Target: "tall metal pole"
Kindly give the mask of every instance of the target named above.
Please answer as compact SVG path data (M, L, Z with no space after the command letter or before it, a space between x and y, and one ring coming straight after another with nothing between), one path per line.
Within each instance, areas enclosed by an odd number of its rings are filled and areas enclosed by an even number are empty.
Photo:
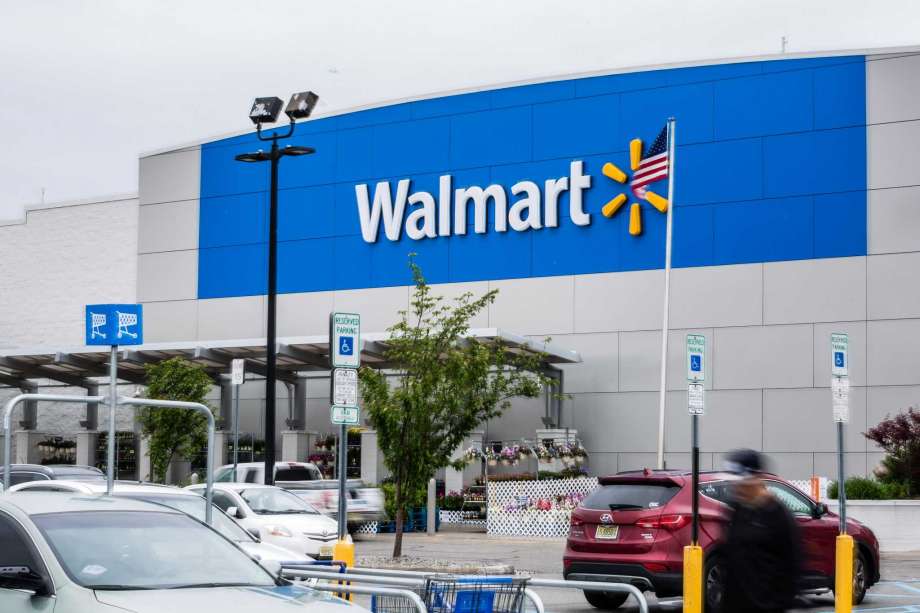
M110 410L109 419L109 425L107 447L107 484L106 491L107 495L112 495L114 484L115 462L116 408L118 404L117 373L117 345L112 345L110 357L110 375L109 406Z
M338 536L339 540L343 539L347 533L347 510L346 489L345 485L347 476L347 428L345 424L340 425L338 456L337 462L339 474L338 493Z
M670 280L672 245L672 234L674 199L675 155L675 141L676 123L674 118L668 118L668 203L666 229L665 273L661 355L658 437L657 446L657 468L664 469L665 408L666 404L667 362L669 322Z
M275 135L272 141L270 161L271 165L268 272L267 309L266 372L266 400L264 434L265 438L264 483L272 486L274 481L276 404L276 311L277 275L277 213L278 167L281 156Z
M699 490L699 415L693 414L691 420L692 476L692 514L691 545L698 545Z
M837 429L837 439L838 455L837 462L838 473L839 529L840 534L847 534L846 519L846 503L844 453L844 423L839 421L836 423Z
M234 397L233 420L234 427L233 438L233 481L237 480L239 445L239 398L240 394L239 385L234 385Z

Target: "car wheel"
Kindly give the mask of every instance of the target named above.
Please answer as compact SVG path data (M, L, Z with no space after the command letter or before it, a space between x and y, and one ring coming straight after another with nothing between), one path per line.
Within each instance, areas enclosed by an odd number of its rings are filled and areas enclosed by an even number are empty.
M587 591L587 589L584 593L586 600L594 607L603 610L613 610L618 608L628 599L628 594L611 592Z
M854 559L853 580L853 604L858 605L862 603L868 590L868 576L869 568L864 553L857 549L857 554Z
M705 611L708 613L721 613L723 606L726 576L725 575L726 570L722 561L718 556L715 556L706 561L704 572L704 583L703 587L704 591L703 597L705 605Z

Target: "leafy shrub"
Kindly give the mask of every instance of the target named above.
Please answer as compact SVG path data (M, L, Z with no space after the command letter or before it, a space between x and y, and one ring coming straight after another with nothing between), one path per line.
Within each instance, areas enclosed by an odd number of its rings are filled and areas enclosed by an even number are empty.
M880 483L874 479L863 477L851 477L846 479L845 484L847 500L879 500L893 498L892 493L898 493L898 490L890 488L889 484ZM831 482L828 486L828 497L832 499L837 499L839 494L838 482Z
M395 520L397 511L396 500L395 484L391 482L384 482L380 486L385 498L384 509L390 519ZM424 487L415 492L407 492L405 496L405 501L404 510L407 512L414 508L424 507L427 503L427 491Z
M885 450L887 454L882 463L882 469L876 473L882 483L891 484L896 491L903 487L906 491L905 495L908 497L920 491L920 411L911 408L892 417L888 416L877 425L863 434L866 438L873 441Z
M439 499L438 504L439 508L443 510L456 511L461 510L464 499L463 494L455 491L450 491Z

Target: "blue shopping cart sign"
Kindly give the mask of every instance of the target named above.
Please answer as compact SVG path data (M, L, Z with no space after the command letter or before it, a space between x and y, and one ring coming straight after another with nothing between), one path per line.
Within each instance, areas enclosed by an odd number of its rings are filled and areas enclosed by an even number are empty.
M85 306L85 345L139 345L143 343L143 325L142 304L95 304Z

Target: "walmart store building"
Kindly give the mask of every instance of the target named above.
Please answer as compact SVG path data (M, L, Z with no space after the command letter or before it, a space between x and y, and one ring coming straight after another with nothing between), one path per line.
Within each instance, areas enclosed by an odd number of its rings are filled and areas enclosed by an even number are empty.
M666 217L601 171L607 162L629 171L629 141L639 137L648 147L672 115L677 122L671 322L665 451L669 467L690 465L683 338L689 333L705 334L708 344L707 405L701 433L703 468L720 466L720 454L742 445L769 452L777 471L790 478L835 474L829 342L832 331L850 334L851 419L847 432L847 471L864 475L878 464L882 454L860 434L886 416L916 402L920 388L920 301L916 270L920 260L920 56L844 56L699 66L560 80L396 103L303 122L288 143L316 147L315 155L283 159L280 174L278 316L281 337L324 335L330 310L361 312L365 332L384 332L410 298L408 254L415 253L428 281L447 296L498 289L498 300L473 326L504 330L579 352L582 362L563 366L566 394L558 425L576 430L590 453L589 472L603 473L655 465ZM136 213L135 298L144 304L146 342L161 343L264 337L269 165L236 163L234 155L263 147L250 133L142 157L137 199L120 202L114 208ZM543 426L543 400L522 401L488 427L488 440L531 438ZM307 431L329 432L328 378L319 377L306 385ZM259 431L264 385L253 382L244 388L244 430ZM642 234L629 234L631 202L640 206ZM628 202L608 218L601 208L622 192ZM279 385L279 433L284 427L286 390ZM649 187L665 196L665 181Z

